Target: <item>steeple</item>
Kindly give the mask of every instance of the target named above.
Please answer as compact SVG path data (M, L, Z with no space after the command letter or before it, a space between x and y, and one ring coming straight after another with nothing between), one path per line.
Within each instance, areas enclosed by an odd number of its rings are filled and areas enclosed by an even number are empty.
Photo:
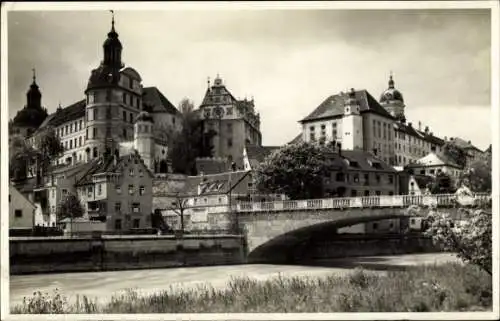
M103 64L105 67L109 67L113 69L118 70L122 68L123 66L121 59L122 44L118 38L118 34L115 30L114 10L109 10L112 14L111 29L109 33L107 34L107 38L103 44L104 54L104 59Z
M27 108L41 108L41 93L38 86L36 82L36 72L34 68L32 70L33 74L32 79L33 77L33 81L27 93Z

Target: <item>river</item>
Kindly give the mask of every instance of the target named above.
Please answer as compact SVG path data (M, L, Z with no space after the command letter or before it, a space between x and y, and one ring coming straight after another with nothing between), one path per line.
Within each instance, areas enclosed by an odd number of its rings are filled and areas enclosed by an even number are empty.
M384 273L389 270L396 270L406 266L425 264L440 264L450 261L458 261L455 255L447 253L431 253L429 254L414 254L387 256L361 257L325 260L317 263L313 266L307 265L274 265L258 264L157 269L98 272L43 274L10 276L10 301L11 305L22 303L23 297L32 295L34 291L51 292L56 288L71 301L75 300L77 294L86 295L101 302L108 301L113 295L128 289L135 289L141 294L149 294L171 288L176 290L196 287L205 284L218 288L224 287L233 277L248 277L259 280L264 280L275 277L280 274L286 277L298 276L319 277L334 274L342 275L348 273L357 266L380 273Z

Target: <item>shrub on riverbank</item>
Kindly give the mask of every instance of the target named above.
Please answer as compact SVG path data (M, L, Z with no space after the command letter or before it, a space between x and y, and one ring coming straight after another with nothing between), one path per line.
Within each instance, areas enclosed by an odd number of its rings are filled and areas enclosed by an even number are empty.
M124 294L113 297L109 303L99 304L84 297L75 304L68 304L62 297L53 298L37 296L12 309L12 313L235 313L336 312L407 312L492 310L492 277L475 266L450 263L438 266L425 266L409 267L402 271L391 271L384 274L378 274L357 269L346 276L334 276L319 278L306 278L300 277L286 278L280 277L264 281L258 281L247 278L233 279L226 289L217 289L207 286L178 292L170 291L143 297L131 290Z

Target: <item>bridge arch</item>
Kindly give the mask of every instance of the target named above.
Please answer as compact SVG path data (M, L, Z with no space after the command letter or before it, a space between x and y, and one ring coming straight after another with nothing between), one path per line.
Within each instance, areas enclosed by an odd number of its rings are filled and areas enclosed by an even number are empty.
M330 232L335 235L337 229L362 223L373 222L384 220L403 218L407 218L410 216L400 211L398 212L390 212L386 214L376 215L369 215L326 220L326 221L305 226L282 233L270 238L254 248L249 248L248 259L249 263L268 262L271 260L276 263L281 262L285 262L290 260L289 256L293 253L295 248L308 241L315 236ZM251 238L251 235L247 235L247 238Z

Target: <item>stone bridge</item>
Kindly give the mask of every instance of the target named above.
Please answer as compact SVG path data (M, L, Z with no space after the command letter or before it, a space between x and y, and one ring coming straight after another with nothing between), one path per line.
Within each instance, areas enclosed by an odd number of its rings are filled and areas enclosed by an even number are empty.
M408 210L408 206L415 205L423 206L418 215L426 216L429 210L434 207L448 213L455 219L460 219L462 214L458 207L486 204L491 199L491 195L477 194L462 197L452 194L444 195L414 196L403 195L391 196L378 196L308 200L271 202L267 203L239 203L234 207L232 215L236 215L237 223L244 232L246 237L249 262L263 262L272 257L274 262L279 261L280 256L287 255L281 250L285 247L293 247L314 236L321 233L336 233L337 228L368 222L405 217L416 213Z

